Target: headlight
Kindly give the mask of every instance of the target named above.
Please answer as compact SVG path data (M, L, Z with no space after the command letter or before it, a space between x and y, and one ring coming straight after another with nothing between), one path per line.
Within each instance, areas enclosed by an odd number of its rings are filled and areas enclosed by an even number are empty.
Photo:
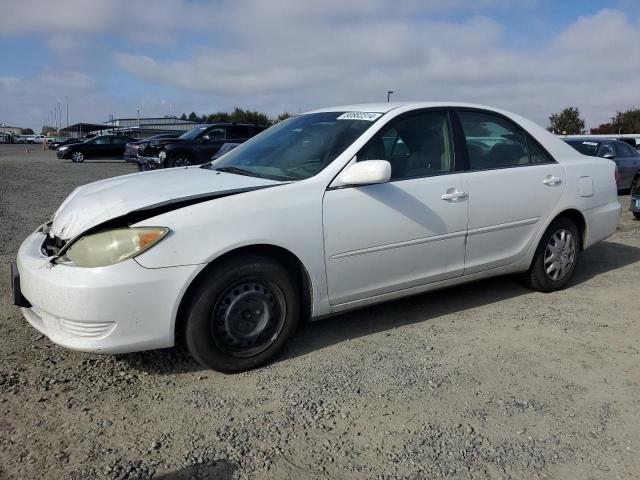
M70 147L66 146L62 146L58 148L59 150L63 151L68 149Z
M159 157L161 160L165 160L166 156L166 150L165 152L164 150L159 153Z
M85 236L74 242L69 248L64 251L62 256L56 259L55 263L72 265L80 267L101 267L115 264L136 256L159 242L170 230L163 227L136 227L111 230Z

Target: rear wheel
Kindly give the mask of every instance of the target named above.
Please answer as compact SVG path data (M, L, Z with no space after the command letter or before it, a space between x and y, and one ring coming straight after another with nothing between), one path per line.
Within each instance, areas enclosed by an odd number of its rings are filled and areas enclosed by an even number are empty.
M78 151L74 151L71 155L71 160L76 163L80 163L84 161L84 157L83 153Z
M579 233L577 227L570 219L562 217L553 221L544 234L539 244L530 268L525 277L526 282L531 288L543 292L551 292L564 288L569 281L574 271L578 261L580 252Z
M187 347L194 358L204 366L226 373L245 371L262 365L276 356L296 329L299 319L300 306L298 289L290 274L282 264L268 257L249 255L228 260L221 264L201 281L193 294L184 333Z

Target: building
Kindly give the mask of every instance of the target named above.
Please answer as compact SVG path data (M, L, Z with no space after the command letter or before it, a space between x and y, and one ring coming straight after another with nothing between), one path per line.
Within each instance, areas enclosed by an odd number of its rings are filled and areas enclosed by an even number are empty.
M143 138L162 133L186 132L196 127L205 125L201 123L184 120L179 119L175 117L152 117L150 118L114 118L104 123L78 123L61 129L60 133L67 137L82 137L90 135L96 135L118 133L137 138Z
M12 126L6 125L2 122L0 125L0 133L4 133L4 134L8 133L12 135L20 135L23 128L21 127Z
M160 133L179 132L185 132L190 130L195 127L202 126L202 123L184 120L174 117L151 117L147 118L127 118L113 119L105 123L108 128L123 134L141 138Z

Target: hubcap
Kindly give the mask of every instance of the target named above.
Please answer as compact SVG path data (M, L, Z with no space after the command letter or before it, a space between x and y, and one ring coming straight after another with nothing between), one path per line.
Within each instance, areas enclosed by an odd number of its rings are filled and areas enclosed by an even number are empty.
M571 270L575 262L576 246L573 234L568 229L560 229L551 236L548 242L545 253L544 262L544 266L546 274L551 280L556 281L560 280L566 276Z
M83 157L83 154L79 152L74 152L72 156L73 160L78 161L82 161Z
M277 338L283 326L286 310L284 296L278 286L271 282L265 281L246 281L230 288L222 295L215 306L212 327L213 338L219 348L232 356L246 357L256 355L270 346Z
M174 165L174 166L179 167L192 165L189 159L185 157L179 157L175 160Z

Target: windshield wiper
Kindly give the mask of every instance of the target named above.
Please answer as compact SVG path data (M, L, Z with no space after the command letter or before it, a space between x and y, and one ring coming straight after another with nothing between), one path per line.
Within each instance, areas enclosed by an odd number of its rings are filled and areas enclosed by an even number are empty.
M248 170L243 169L238 167L229 166L227 167L221 167L215 168L215 172L216 171L235 174L256 177L260 177L256 173Z

